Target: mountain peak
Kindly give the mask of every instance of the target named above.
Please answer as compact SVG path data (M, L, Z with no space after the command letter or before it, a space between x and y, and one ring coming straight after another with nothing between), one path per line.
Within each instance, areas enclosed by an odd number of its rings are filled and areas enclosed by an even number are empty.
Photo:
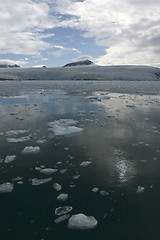
M84 65L82 66L86 65L89 66L87 65L92 65L93 63L93 62L87 59L86 60L73 62L67 64L62 67L70 67L75 66L79 66Z

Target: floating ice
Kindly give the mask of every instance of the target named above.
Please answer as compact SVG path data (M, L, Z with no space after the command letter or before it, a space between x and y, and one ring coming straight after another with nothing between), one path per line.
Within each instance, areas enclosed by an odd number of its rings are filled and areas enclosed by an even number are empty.
M93 216L87 216L81 213L78 214L74 215L71 215L73 216L69 219L68 224L68 228L71 229L77 229L82 230L95 228L98 222L97 221Z
M70 215L68 214L61 216L54 220L56 221L53 221L57 224L58 224L64 221L70 217Z
M56 191L60 191L62 188L60 184L56 183L54 183L53 186Z
M58 171L57 169L47 168L43 169L41 169L40 172L41 173L49 175L54 173Z
M21 135L28 132L28 130L10 130L6 132L6 134L8 137L11 136L17 135Z
M62 193L57 197L57 200L61 201L65 201L68 200L68 194Z
M50 126L49 131L53 132L55 136L61 136L75 134L83 131L85 129L81 128L78 127L74 126L72 126L78 123L76 120L70 119L59 119L61 120L57 120L53 122L49 122L48 124L49 128Z
M32 147L34 146L27 146L23 149L22 153L25 154L36 154L40 152L40 147L38 146Z
M0 184L0 193L8 193L13 191L13 184L9 182L4 182L6 183Z
M72 212L73 207L69 206L62 206L64 207L59 207L55 209L55 215L59 215L57 216L69 213L71 210Z
M138 186L137 189L137 193L140 193L144 191L146 189L144 187L140 186Z
M32 185L36 186L44 184L52 180L52 178L40 179L35 178L30 181L32 181Z
M5 163L9 163L15 160L16 158L16 156L14 155L9 155L8 157L7 155L4 161Z
M69 135L81 132L85 129L73 126L68 126L64 127L56 125L57 126L53 126L55 127L48 129L53 132L55 136L60 136Z
M7 138L7 141L10 143L18 143L27 141L31 140L31 135L27 136L19 138L15 139L17 138Z
M84 161L79 165L85 167L92 163L91 161Z

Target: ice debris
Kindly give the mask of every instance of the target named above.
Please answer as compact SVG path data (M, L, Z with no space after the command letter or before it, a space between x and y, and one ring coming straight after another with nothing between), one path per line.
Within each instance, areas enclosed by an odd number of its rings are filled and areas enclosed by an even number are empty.
M64 207L59 207L55 209L55 215L59 215L58 216L69 213L71 210L72 212L73 207L69 206L62 206Z
M23 149L22 153L25 154L36 154L40 152L40 147L38 146L32 147L34 146L27 146Z
M0 184L0 193L8 193L13 191L13 184L9 182L4 182L6 183Z
M57 198L57 200L61 201L65 201L68 200L68 194L64 193L61 193Z
M58 224L68 219L70 216L69 214L65 214L67 215L63 215L57 218L57 220L56 218L54 222L57 224Z
M31 178L32 184L32 185L36 186L44 184L52 180L52 178L48 178L42 179L33 178L32 180Z
M9 163L15 160L16 158L16 156L14 155L9 155L8 157L7 155L4 161L5 163Z
M97 193L99 189L97 187L93 187L95 188L92 188L92 192L96 193L96 191Z
M56 183L54 183L53 186L56 191L60 191L62 188L60 184Z
M73 216L69 219L68 224L68 228L71 229L77 229L82 230L95 228L98 222L97 221L93 216L87 216L81 213L78 214L74 215L71 215Z
M48 175L50 175L58 171L57 169L47 168L43 168L45 169L41 169L40 172L41 173Z

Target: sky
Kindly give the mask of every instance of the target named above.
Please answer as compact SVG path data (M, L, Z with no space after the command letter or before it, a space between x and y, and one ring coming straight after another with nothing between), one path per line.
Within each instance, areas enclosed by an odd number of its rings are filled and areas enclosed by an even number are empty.
M88 59L99 65L147 65L160 67L160 0L73 0L6 0L0 2L0 64L17 64L22 67L41 66L53 67L62 66L70 62Z

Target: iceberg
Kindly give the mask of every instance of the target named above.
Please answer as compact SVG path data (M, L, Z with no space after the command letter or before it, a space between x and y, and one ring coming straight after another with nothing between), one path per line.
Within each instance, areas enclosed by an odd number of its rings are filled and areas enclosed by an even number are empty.
M57 216L69 213L71 211L72 211L73 208L70 206L62 206L64 207L59 207L55 209L55 215L59 215Z
M6 183L0 184L0 193L8 193L13 191L13 184L9 182L4 182Z
M22 154L36 154L40 152L40 147L38 146L32 147L34 146L27 146L22 150Z
M81 213L75 215L71 215L73 216L69 219L68 224L68 228L71 229L83 230L87 229L91 229L96 227L98 222L97 221L93 216L87 216Z

